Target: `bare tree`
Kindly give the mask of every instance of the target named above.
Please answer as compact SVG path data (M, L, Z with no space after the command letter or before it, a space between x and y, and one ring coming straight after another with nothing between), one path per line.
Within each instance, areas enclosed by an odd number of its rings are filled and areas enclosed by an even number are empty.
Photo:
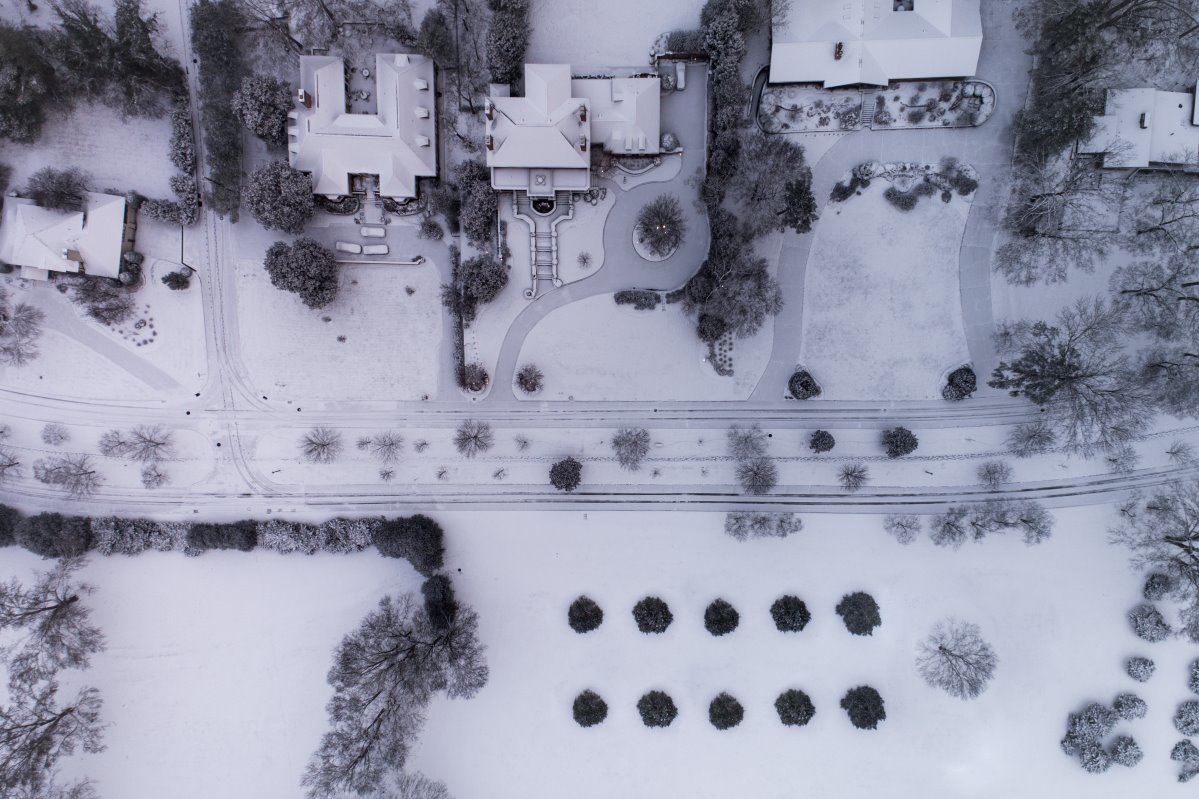
M50 446L58 446L70 439L68 431L63 425L55 423L47 423L43 428L41 432L41 438L42 442Z
M51 457L33 462L34 478L45 484L61 486L71 498L80 499L92 496L104 481L88 455L65 455Z
M992 491L998 490L1002 485L1010 482L1013 474L1012 467L1004 461L992 460L979 464L977 474L980 481L985 487Z
M1136 221L1135 235L1153 239L1181 252L1194 251L1199 245L1199 186L1192 175L1172 168L1163 176L1156 178L1156 191L1154 196L1142 210ZM1193 162L1196 158L1187 159Z
M950 506L941 513L931 518L929 524L929 538L935 545L943 547L950 547L956 550L964 543L970 533L970 528L967 508L963 506Z
M1179 416L1199 416L1199 346L1153 346L1140 353L1142 386L1148 391L1152 401L1156 406L1168 413Z
M16 688L27 688L35 683L51 679L64 668L88 668L91 655L104 650L104 638L99 628L91 623L90 610L81 600L95 592L94 587L77 579L76 573L83 565L82 558L62 558L51 570L37 573L33 586L27 588L15 579L0 585L0 629L8 633L9 642L0 651L8 665L10 684Z
M768 440L767 436L757 423L747 427L736 425L730 427L727 434L728 447L729 455L739 460L764 457L766 452Z
M909 514L890 514L884 517L883 525L885 530L896 539L898 543L905 545L913 543L918 536L922 528L920 516Z
M139 425L132 428L130 432L128 457L141 462L151 462L172 457L174 453L173 433L167 430L160 425Z
M311 463L322 464L329 464L335 462L341 455L343 448L342 436L340 432L324 426L316 426L309 431L300 439L301 458Z
M741 461L738 465L737 470L738 481L747 493L753 495L763 495L768 493L778 484L778 471L773 461L764 457L756 457Z
M869 478L869 472L868 468L865 464L857 462L843 464L840 468L838 474L838 478L841 485L847 492L855 492L861 489L865 485Z
M1199 329L1199 269L1193 256L1175 255L1167 258L1137 261L1115 270L1109 282L1114 307L1124 318L1132 329L1149 333L1156 337L1170 341L1183 337L1194 337Z
M635 471L639 469L650 448L651 442L649 431L644 428L622 428L613 437L611 445L621 467L628 470Z
M1057 435L1044 419L1039 419L1034 422L1018 425L1013 428L1007 439L1007 444L1015 455L1022 458L1044 453L1052 448L1056 443Z
M54 774L54 767L60 757L73 755L77 749L90 754L102 751L100 713L102 701L96 688L84 687L66 705L58 705L58 684L50 680L29 690L16 692L9 706L0 707L0 787L9 792L25 791L36 796L44 796Z
M1173 441L1166 451L1167 455L1172 462L1178 465L1188 465L1195 461L1195 451L1194 446L1189 442L1181 439Z
M312 799L343 791L364 794L379 788L388 771L402 767L423 723L425 710L434 695L443 691L451 698L470 698L485 684L489 673L477 634L478 616L469 608L461 605L448 626L434 625L422 604L409 594L395 598L387 596L337 648L328 678L335 692L327 707L332 729L326 733L309 763L303 781Z
M465 420L456 431L454 442L457 451L467 458L474 458L480 453L488 451L494 444L494 436L490 423L474 420Z
M372 455L385 465L398 461L404 445L404 437L396 431L387 431L375 435L369 441L368 447Z
M1108 450L1104 454L1105 461L1112 472L1119 474L1126 474L1132 472L1136 467L1139 460L1139 455L1131 445L1123 444Z
M993 648L983 639L978 625L951 618L938 623L927 638L918 645L917 669L930 686L944 690L952 696L965 700L976 698L982 693L994 675L998 660Z
M144 488L151 489L156 489L164 486L168 482L169 476L167 472L157 463L152 463L145 466L141 471L141 481Z
M12 478L19 474L19 469L21 462L14 450L6 446L0 445L0 484L3 484Z

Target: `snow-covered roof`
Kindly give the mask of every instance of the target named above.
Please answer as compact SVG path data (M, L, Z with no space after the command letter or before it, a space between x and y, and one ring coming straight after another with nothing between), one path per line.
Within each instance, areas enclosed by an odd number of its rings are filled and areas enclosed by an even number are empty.
M405 54L375 54L375 94L377 113L367 114L347 112L345 67L341 59L329 56L301 56L300 100L289 124L289 161L294 168L312 173L314 193L335 196L350 194L350 174L379 175L379 193L384 197L409 198L417 195L417 178L437 175L436 131L433 64L426 56Z
M571 81L572 94L589 102L591 114L592 143L602 145L606 151L615 154L655 154L659 153L660 127L660 77L617 77L613 78L576 78Z
M1146 88L1107 90L1105 98L1105 114L1095 118L1095 127L1089 139L1079 144L1079 153L1103 153L1103 166L1118 168L1144 168L1153 164L1199 166L1199 119L1196 115L1195 96L1188 92L1169 92Z
M860 84L886 85L891 80L948 77L967 77L975 74L982 41L980 0L805 0L792 4L787 17L773 28L770 79L771 83L818 82L827 87ZM838 44L841 48L840 58L835 57Z
M28 198L5 197L3 219L0 225L0 261L22 267L21 277L45 279L49 271L68 272L84 272L89 275L117 278L120 271L126 213L126 201L122 196L88 192L86 196L84 212L65 212L41 208Z

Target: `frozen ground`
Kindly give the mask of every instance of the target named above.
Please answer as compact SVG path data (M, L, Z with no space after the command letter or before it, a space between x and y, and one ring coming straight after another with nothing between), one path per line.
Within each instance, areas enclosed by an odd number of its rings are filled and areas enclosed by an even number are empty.
M1194 649L1179 643L1147 645L1133 637L1122 616L1139 598L1139 579L1126 567L1125 552L1104 542L1108 508L1060 511L1057 535L1038 549L1002 537L952 553L922 541L903 549L884 535L878 517L807 515L806 530L788 539L737 542L722 533L722 514L570 513L442 514L449 535L447 562L462 599L479 611L492 679L471 701L435 701L410 766L445 782L457 799L560 796L603 799L613 796L792 797L797 784L815 796L961 797L1074 796L1114 799L1174 790L1176 766L1167 755L1178 736L1168 719L1186 696L1185 673ZM406 564L367 553L351 557L210 553L194 559L171 553L92 559L83 576L100 588L92 602L110 644L86 678L104 693L107 752L71 760L70 770L91 775L105 796L207 799L215 795L294 799L304 763L324 728L325 676L332 647L385 592L416 589L419 578ZM949 614L979 623L1001 659L996 680L979 700L963 703L925 687L912 666L914 647L933 622ZM1068 711L1134 689L1150 703L1148 717L1116 728L1139 740L1147 755L1140 766L1091 777L1057 749ZM886 701L888 718L873 732L853 729L836 703L847 687L875 685ZM883 623L870 638L848 635L832 609L844 592L871 591L880 605ZM804 689L816 704L816 718L805 728L784 729L773 714L772 699L789 686ZM628 615L632 604L649 593L668 601L676 620L663 636L641 636ZM680 715L668 730L646 730L633 709L638 696L656 687L672 694ZM803 632L787 636L772 629L769 603L787 591L804 598L814 618ZM585 687L599 691L611 708L604 725L584 731L570 718L570 701ZM720 733L707 724L706 704L720 690L735 694L747 709L744 723ZM702 627L703 608L720 595L740 610L741 626L725 638L712 638ZM566 607L583 592L605 608L604 625L581 637L566 626ZM1140 687L1123 674L1123 660L1134 653L1153 656L1159 673ZM40 561L8 548L0 576L27 575Z
M886 180L876 180L871 188L843 203L828 205L821 217L807 263L800 361L823 387L822 399L839 400L886 399L891 400L919 400L939 397L941 374L970 360L963 326L957 257L970 204L956 196L948 205L935 196L921 199L914 209L905 213L891 206L883 197Z
M442 331L438 270L431 261L419 266L342 266L342 288L335 303L320 310L307 309L295 295L273 288L260 261L240 260L237 289L242 353L257 390L273 399L380 401L416 400L437 394Z
M642 0L611 0L599 4L591 0L533 0L531 14L533 32L525 61L531 63L565 63L577 65L598 65L635 66L649 63L649 54L657 35L677 29L696 29L703 0L679 0L647 3Z
M754 337L736 341L734 348L734 378L719 377L707 362L707 347L695 335L694 320L684 315L679 305L660 305L654 311L636 311L630 306L616 306L610 293L590 297L553 310L530 332L520 353L519 364L536 363L545 373L545 389L533 399L620 400L736 400L749 398L769 358L773 323L768 321Z

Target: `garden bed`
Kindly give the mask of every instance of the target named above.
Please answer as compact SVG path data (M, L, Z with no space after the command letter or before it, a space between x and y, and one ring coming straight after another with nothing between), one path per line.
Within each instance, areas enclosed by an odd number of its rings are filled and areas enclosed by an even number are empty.
M762 128L768 133L854 130L858 127L861 117L863 98L861 91L831 90L806 86L780 86L766 89L762 94L758 110L758 119Z
M939 128L944 127L970 127L983 124L994 110L996 97L994 88L982 81L928 81L893 83L873 96L875 111L871 127L875 129Z

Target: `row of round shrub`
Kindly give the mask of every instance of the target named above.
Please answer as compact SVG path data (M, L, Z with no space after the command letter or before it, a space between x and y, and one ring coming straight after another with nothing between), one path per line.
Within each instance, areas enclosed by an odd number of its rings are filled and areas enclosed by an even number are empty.
M856 635L869 635L882 623L878 605L868 593L854 592L843 597L836 609L850 632ZM668 604L657 596L642 598L634 607L632 613L639 630L646 634L660 634L668 629L674 618ZM798 632L803 630L812 618L805 602L794 595L784 595L771 604L770 613L777 630L784 632ZM588 596L583 595L574 600L568 609L567 617L569 626L578 633L583 634L593 631L603 624L604 614L602 608ZM733 632L739 625L740 616L737 610L724 599L718 598L706 608L704 616L705 628L714 636L722 636Z
M863 729L875 729L886 717L883 699L873 687L859 686L848 691L840 703L854 726ZM781 724L787 726L806 726L815 715L815 708L809 696L801 689L788 689L779 695L773 704ZM638 700L637 707L644 725L648 727L669 727L677 717L679 711L670 695L660 690L652 690ZM724 730L738 726L744 718L745 711L738 699L723 691L712 700L709 706L709 721L715 729ZM589 689L582 692L574 699L572 711L575 721L582 727L591 727L602 723L608 715L608 704L594 691Z
M26 517L11 507L0 505L0 546L18 545L36 554L51 558L78 556L94 551L104 555L135 555L145 551L181 551L194 556L209 550L249 551L260 548L281 553L314 554L319 551L342 554L362 551L373 544L385 556L407 559L426 578L444 565L444 534L438 522L421 514L391 519L375 517L357 519L335 518L316 525L279 519L220 522L162 522L143 518L70 516L57 513L41 513Z

